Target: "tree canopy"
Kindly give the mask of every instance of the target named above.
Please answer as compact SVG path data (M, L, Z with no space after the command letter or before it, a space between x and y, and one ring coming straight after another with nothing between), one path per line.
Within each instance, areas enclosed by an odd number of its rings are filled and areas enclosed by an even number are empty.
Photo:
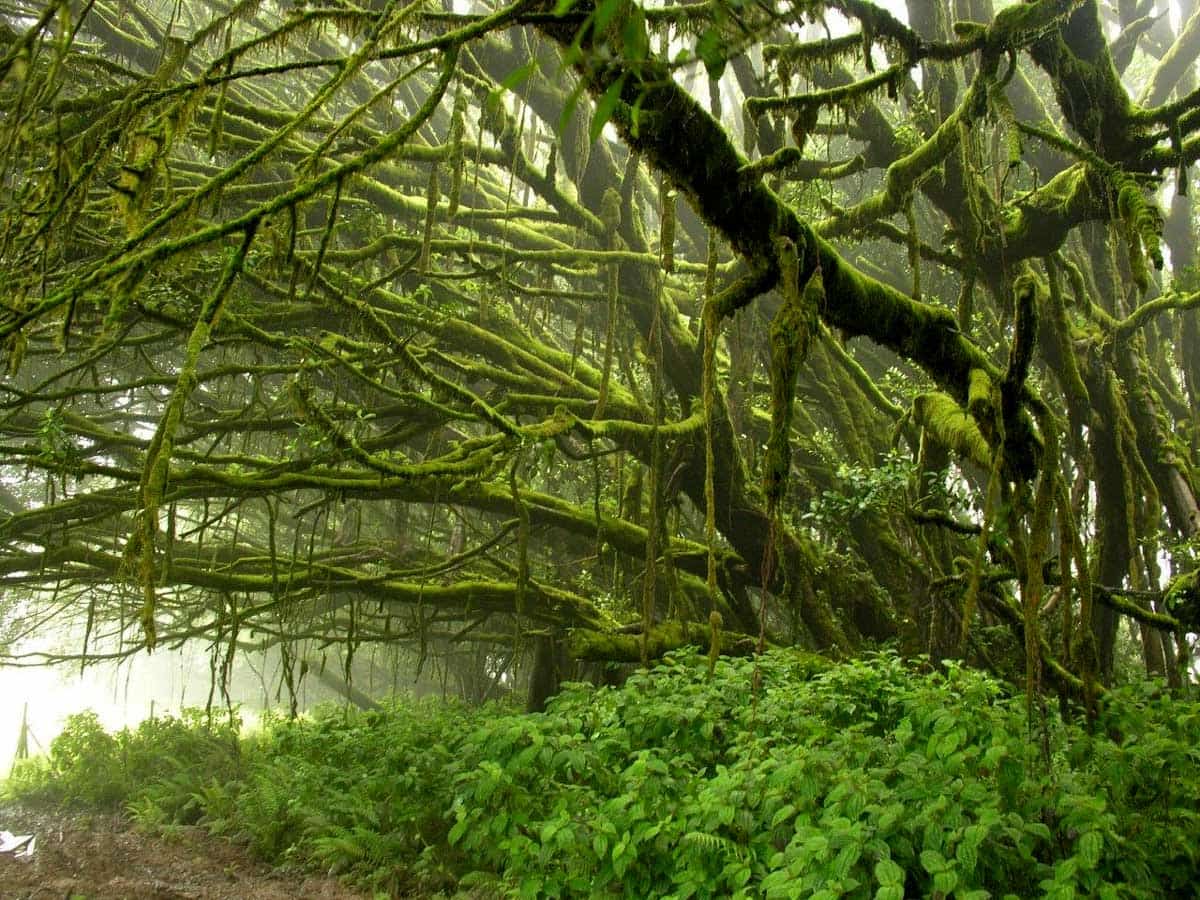
M793 643L835 658L884 642L937 658L958 657L1086 699L1114 680L1122 621L1137 629L1143 665L1175 681L1191 660L1186 633L1200 622L1196 580L1200 356L1196 205L1187 185L1200 153L1200 11L1185 3L1079 0L917 2L713 0L679 5L616 0L513 4L249 0L219 3L13 0L0 8L0 253L6 286L0 305L0 573L7 644L61 622L79 622L87 638L72 655L120 655L201 638L219 655L278 644L293 687L316 647L406 646L421 656L468 652L493 669L560 658L643 661L686 642L729 652Z

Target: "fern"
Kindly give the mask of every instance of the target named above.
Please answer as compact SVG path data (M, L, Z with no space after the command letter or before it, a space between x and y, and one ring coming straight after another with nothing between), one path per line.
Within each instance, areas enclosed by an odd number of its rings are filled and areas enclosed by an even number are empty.
M680 844L698 854L719 853L728 857L739 857L739 846L728 838L708 832L690 831L682 836Z

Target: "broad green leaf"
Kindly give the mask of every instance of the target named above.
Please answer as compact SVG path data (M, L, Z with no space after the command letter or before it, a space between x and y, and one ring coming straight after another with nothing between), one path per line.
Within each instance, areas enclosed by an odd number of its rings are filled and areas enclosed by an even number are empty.
M736 870L731 878L731 882L735 888L743 888L749 881L752 874L750 866L742 864Z
M613 849L613 856L614 860L623 855L628 847L630 835L626 833L617 841Z
M603 34L612 20L621 10L625 0L601 0L596 5L593 15L593 24L594 34L599 35Z
M1081 865L1086 869L1093 869L1100 864L1104 843L1103 837L1098 831L1090 831L1083 834L1079 841L1078 850L1078 855Z
M772 829L778 827L781 823L790 818L796 813L796 807L791 804L786 804L775 813L772 819L771 826Z
M696 46L696 54L703 62L710 78L719 79L723 73L727 60L725 53L724 40L719 30L715 27L709 27L699 36Z
M830 870L834 877L841 881L847 879L851 870L858 860L861 854L861 848L856 844L848 844L840 850L830 866Z
M614 847L612 859L613 869L618 878L623 877L630 863L634 857L633 853L627 852L628 848L624 839Z
M829 844L828 839L823 835L818 834L808 838L805 842L803 849L805 854L812 858L822 858L826 854Z
M981 824L975 824L965 827L961 845L968 846L973 849L977 849L987 835L987 827Z
M994 769L999 762L1008 755L1008 749L1004 744L994 743L986 749L983 759L983 765L989 769Z
M498 87L498 92L508 91L512 91L530 77L534 72L538 71L539 67L536 59L531 59L529 62L511 71L500 83Z
M645 23L645 15L641 7L635 4L622 24L621 32L623 57L628 61L639 62L646 60L649 55L649 41Z
M943 895L948 895L954 890L958 883L958 874L952 869L948 869L934 874L933 883L934 891Z
M877 881L882 885L902 885L903 883L905 874L903 869L896 863L889 858L879 860L874 867L874 874Z
M589 130L589 140L593 142L598 138L604 127L608 122L616 109L619 102L626 75L622 74L619 78L610 85L597 103Z
M931 874L935 874L945 870L948 866L947 862L942 854L935 850L925 850L920 853L920 861L925 870Z
M491 828L492 834L498 836L506 832L509 821L509 817L507 813L502 811L496 815L492 821Z
M955 851L955 858L967 874L974 872L978 862L977 851L976 847L964 841L958 845Z
M584 89L584 85L582 81L576 84L566 99L559 117L558 124L557 133L561 135L565 133L577 106L581 95Z
M953 730L948 732L938 740L937 747L937 753L938 757L944 759L950 756L959 747L963 734L957 730Z
M1050 829L1042 822L1031 821L1026 823L1024 827L1025 831L1036 836L1043 841L1049 843L1052 839L1052 835Z

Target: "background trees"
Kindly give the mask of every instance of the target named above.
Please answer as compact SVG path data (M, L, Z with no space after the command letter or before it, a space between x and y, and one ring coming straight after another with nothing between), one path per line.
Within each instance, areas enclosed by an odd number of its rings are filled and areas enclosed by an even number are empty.
M1178 678L1196 608L1196 392L1200 381L1194 209L1186 184L1200 149L1195 63L1200 15L1179 3L870 4L861 1L660 6L604 2L496 6L243 2L231 4L11 3L3 11L3 346L0 568L11 637L72 617L129 651L203 636L220 658L240 647L280 644L290 687L320 646L410 645L420 657L450 655L484 681L530 659L547 682L564 657L638 660L686 640L798 642L834 655L893 640L910 652L960 656L1086 694L1114 677L1121 621L1136 623L1145 667Z

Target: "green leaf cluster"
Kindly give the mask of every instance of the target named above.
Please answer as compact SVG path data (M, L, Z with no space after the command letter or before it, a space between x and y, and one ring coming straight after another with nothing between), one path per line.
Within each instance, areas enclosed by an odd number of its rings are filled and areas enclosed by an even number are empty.
M809 499L809 509L800 514L801 520L825 531L845 529L854 518L862 515L894 513L901 511L910 487L916 476L915 464L897 454L888 454L878 466L868 467L841 462L836 465L834 485Z

